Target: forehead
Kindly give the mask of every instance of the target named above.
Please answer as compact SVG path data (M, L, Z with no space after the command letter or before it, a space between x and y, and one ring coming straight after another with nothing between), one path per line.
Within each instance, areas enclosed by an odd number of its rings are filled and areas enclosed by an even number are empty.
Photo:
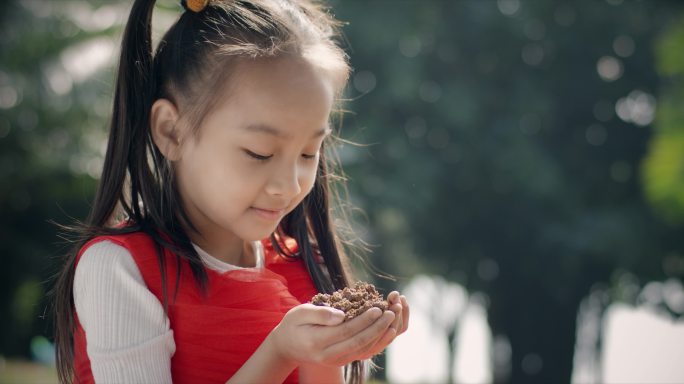
M275 58L238 61L231 78L231 89L225 101L219 103L218 108L230 109L235 119L247 124L259 123L277 126L285 125L306 126L314 125L319 128L326 124L334 99L333 79L304 59L293 57Z

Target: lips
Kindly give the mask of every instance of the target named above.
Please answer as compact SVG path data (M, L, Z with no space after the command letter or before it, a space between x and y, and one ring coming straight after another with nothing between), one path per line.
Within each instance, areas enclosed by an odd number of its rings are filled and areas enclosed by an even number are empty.
M272 220L279 219L285 211L284 209L266 209L254 207L251 207L255 214L259 216L268 220Z

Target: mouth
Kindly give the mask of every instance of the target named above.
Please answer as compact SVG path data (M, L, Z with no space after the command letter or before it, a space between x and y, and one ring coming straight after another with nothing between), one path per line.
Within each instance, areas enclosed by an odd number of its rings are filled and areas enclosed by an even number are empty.
M275 220L281 218L283 214L286 211L283 209L275 209L277 210L269 209L265 209L254 207L249 208L256 214L260 217L261 217L268 220Z

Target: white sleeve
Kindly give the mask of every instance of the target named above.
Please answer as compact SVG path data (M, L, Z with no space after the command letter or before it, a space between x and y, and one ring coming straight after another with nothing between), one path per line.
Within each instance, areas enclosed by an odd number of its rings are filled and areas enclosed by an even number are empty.
M168 318L164 313L162 305L153 293L147 289L141 274L128 250L109 241L102 241L92 245L83 253L75 271L73 296L77 315L86 335L87 352L91 365L92 373L96 383L171 383L171 358L176 348Z

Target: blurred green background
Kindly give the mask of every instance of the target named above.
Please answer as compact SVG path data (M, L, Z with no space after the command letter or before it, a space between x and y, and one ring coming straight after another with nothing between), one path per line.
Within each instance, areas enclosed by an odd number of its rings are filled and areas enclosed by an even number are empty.
M342 136L364 146L344 145L339 151L348 176L352 202L364 211L355 225L373 250L370 260L381 270L398 276L397 282L378 280L387 290L420 273L435 275L485 294L492 333L506 335L511 345L511 372L496 379L508 382L562 383L570 381L578 306L594 289L609 292L610 300L634 303L637 290L649 281L684 278L684 2L674 1L587 0L583 1L465 0L444 1L332 0L333 13L344 22L345 45L355 71L349 84ZM67 223L86 217L103 155L118 45L129 1L87 1L11 0L0 2L0 256L0 382L53 380L52 371L38 378L10 374L32 374L16 361L31 359L50 365L51 320L45 316L47 291L65 248L52 221ZM156 34L181 12L176 2L163 0L155 16ZM519 362L532 351L543 358L543 369L529 376ZM674 318L683 314L664 307Z

